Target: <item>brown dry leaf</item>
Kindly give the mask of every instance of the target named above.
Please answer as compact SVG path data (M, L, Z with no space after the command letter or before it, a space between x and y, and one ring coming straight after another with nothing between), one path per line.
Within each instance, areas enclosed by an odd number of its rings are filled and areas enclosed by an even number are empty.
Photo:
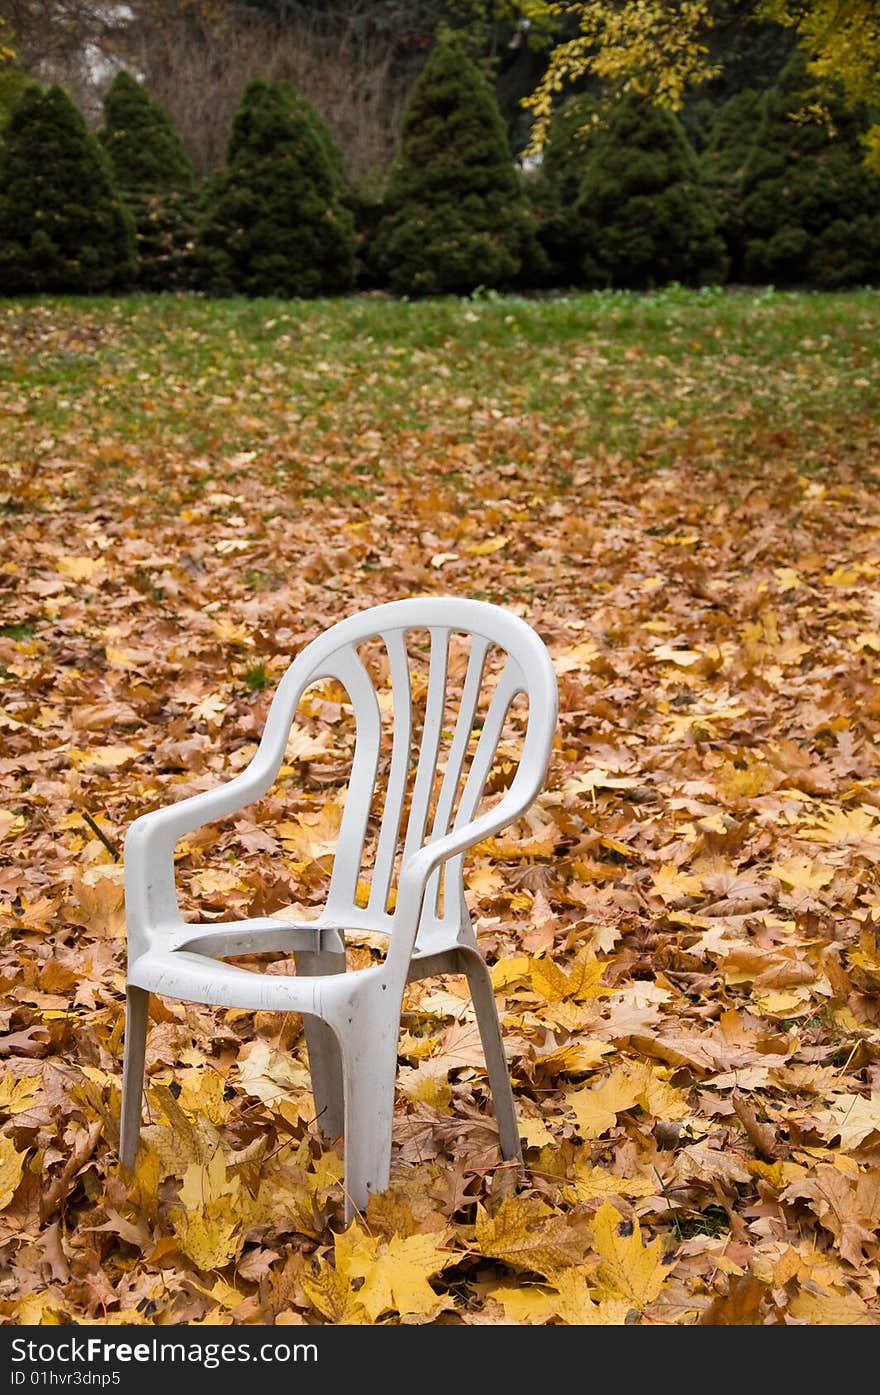
M752 1275L732 1276L726 1295L715 1297L699 1318L701 1325L764 1325L763 1308L767 1307L768 1287Z
M844 1326L880 1324L880 1313L870 1308L859 1294L852 1292L844 1294L831 1291L818 1292L802 1289L790 1302L788 1310L792 1316L811 1326L822 1326L837 1325Z
M880 1214L880 1169L873 1168L866 1172L851 1176L832 1166L819 1165L815 1175L792 1182L780 1195L783 1201L806 1200L822 1226L835 1236L840 1256L857 1270L862 1263L866 1252L872 1253L876 1245Z

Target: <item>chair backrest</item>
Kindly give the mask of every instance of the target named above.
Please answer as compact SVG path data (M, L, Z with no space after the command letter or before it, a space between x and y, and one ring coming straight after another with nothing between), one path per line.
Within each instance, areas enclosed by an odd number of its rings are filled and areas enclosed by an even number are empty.
M355 749L326 908L350 927L391 924L395 876L418 849L454 831L454 852L428 881L417 941L424 947L433 927L455 923L463 912L462 866L464 850L481 836L475 819L511 704L519 692L529 701L518 761L505 759L515 772L503 795L506 824L531 805L544 780L556 724L557 684L549 654L535 631L516 615L486 602L450 597L426 597L395 601L358 613L334 625L302 651L281 682L268 717L262 745L280 753L303 690L322 679L336 678L348 692L356 725ZM449 709L450 636L468 647L457 713ZM380 693L358 649L373 639L385 647L379 658L391 695ZM376 830L367 906L358 906L358 891L371 812ZM379 775L383 706L392 708L393 722L387 772ZM409 648L419 631L429 642L427 676L414 673ZM424 687L424 715L418 731L413 702L414 679Z

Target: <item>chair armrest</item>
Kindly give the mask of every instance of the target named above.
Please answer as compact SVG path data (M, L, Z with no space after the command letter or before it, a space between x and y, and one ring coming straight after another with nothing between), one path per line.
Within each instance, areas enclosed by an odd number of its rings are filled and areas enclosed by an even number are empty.
M130 962L147 947L150 931L179 928L181 921L175 886L173 851L177 840L196 829L246 807L269 789L280 770L291 720L303 689L319 670L337 676L333 665L310 665L303 655L288 668L271 703L259 746L248 767L226 783L138 817L131 825L126 836L124 850L126 926Z
M530 804L535 796L534 783L535 776L533 771L518 785L517 778L496 806L464 825L419 848L409 859L402 869L398 886L393 929L388 950L388 959L393 971L405 976L415 944L425 890L430 876L441 864L462 853L515 820Z
M198 828L245 807L259 797L270 787L276 772L276 762L266 751L258 750L246 769L226 783L140 816L129 826L124 846L126 922L130 956L135 956L144 948L147 930L175 929L181 923L174 876L174 848L179 839Z

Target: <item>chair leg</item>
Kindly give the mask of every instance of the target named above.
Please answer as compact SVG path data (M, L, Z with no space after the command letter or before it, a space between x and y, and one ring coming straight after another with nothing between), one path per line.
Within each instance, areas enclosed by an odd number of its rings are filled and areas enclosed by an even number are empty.
M134 1168L140 1134L147 1022L149 1002L149 991L129 984L126 991L126 1011L124 1037L124 1054L120 1130L120 1161L129 1172Z
M516 1110L500 1025L489 971L478 952L462 949L461 956L475 1010L488 1072L496 1119L498 1126L501 1152L504 1159L516 1159L522 1162L522 1155Z
M338 1040L334 1032L326 1022L316 1017L304 1016L304 1025L317 1124L325 1140L332 1142L342 1135L344 1122L342 1063ZM296 952L294 956L298 976L345 973L345 953L328 950Z
M345 1135L344 1141L345 1189L345 1223L366 1207L370 1193L384 1190L389 1185L395 1086L397 1063L397 1019L393 1025L394 1031L373 1016L368 1020L369 1035L358 1033L344 1042Z

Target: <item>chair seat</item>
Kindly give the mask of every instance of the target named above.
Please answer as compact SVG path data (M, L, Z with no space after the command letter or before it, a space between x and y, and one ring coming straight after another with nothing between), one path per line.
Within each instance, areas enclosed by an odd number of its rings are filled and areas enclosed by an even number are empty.
M325 1014L330 996L339 997L343 983L337 985L332 981L357 978L361 986L370 976L379 977L379 966L350 971L346 974L317 976L269 974L229 964L208 955L182 950L151 949L141 956L129 975L129 983L141 989L186 1001L232 1008L294 1012L321 1016Z
M341 974L295 975L271 974L224 962L220 955L239 955L286 950L297 955L317 951L344 954L341 926L323 919L307 922L285 922L272 917L210 924L181 924L181 931L171 933L165 946L155 944L133 964L127 981L141 989L192 1002L255 1010L279 1010L322 1015L323 986L328 978L337 979ZM477 947L459 943L452 934L441 939L435 935L428 947L414 950L408 980L413 981L429 973L464 972L459 956ZM363 983L374 971L373 967L345 970L345 975Z

